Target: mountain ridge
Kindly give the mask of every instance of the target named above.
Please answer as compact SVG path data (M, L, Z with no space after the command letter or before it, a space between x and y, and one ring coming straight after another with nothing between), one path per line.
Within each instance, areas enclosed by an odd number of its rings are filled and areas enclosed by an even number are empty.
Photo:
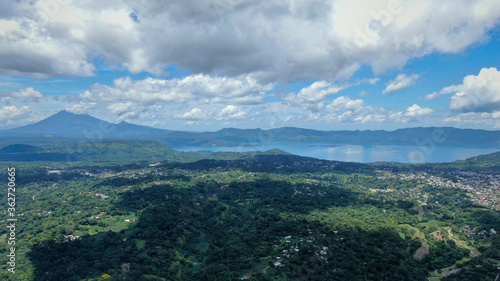
M146 126L133 124L123 121L116 124L102 120L86 114L76 114L63 110L59 112L35 123L11 129L0 131L13 136L27 136L46 135L62 137L67 137L91 139L124 138L145 136L143 135L151 136L161 134L169 131Z
M18 138L37 137L45 140L49 137L70 138L94 141L123 139L134 140L149 139L158 141L172 147L189 146L200 146L204 147L219 146L251 146L257 144L276 142L295 143L349 144L364 145L458 146L465 147L500 147L500 131L475 129L462 129L451 127L424 127L402 128L391 131L381 130L350 130L326 131L293 127L285 127L269 129L256 128L252 129L226 128L213 132L200 132L176 131L156 128L128 123L124 121L116 124L108 122L86 114L75 114L63 110L41 121L16 128L0 131L2 138ZM0 144L6 145L19 142L8 140ZM34 144L25 139L22 143L29 144Z

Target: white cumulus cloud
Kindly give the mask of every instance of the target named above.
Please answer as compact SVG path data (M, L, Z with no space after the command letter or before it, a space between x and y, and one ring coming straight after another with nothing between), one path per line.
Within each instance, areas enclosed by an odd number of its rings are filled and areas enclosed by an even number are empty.
M419 75L414 75L408 76L405 74L400 74L393 80L389 81L386 85L386 87L382 92L383 95L394 93L399 91L410 86L414 85L419 77Z
M38 102L40 98L43 98L44 96L43 94L35 90L31 87L27 87L29 88L22 89L18 91L4 92L0 93L0 97L4 97L4 99L15 98L24 98L26 102L27 101Z
M193 109L185 113L181 114L177 114L172 117L175 119L185 119L193 121L195 120L204 119L206 118L206 113L202 110L199 108L193 108Z
M453 94L451 100L449 107L452 111L461 113L468 112L491 112L500 111L500 71L493 67L491 68L485 68L481 69L478 75L469 75L464 78L462 84L448 86L437 92L435 92L420 98L420 99L431 100L443 95Z
M452 126L458 127L475 128L487 128L491 127L495 129L500 129L500 110L492 113L482 112L471 112L459 113L448 116L443 119L443 123L448 124Z
M478 75L469 75L465 77L462 84L453 88L458 91L452 96L450 104L450 110L457 112L489 112L500 111L500 72L495 68L483 68Z
M24 116L30 112L30 108L27 106L21 106L10 105L0 108L0 124L7 125L13 125L18 122L20 118ZM27 119L29 118L25 118L23 119ZM30 121L32 120L28 120L26 121Z
M112 86L99 84L95 84L86 91L78 95L78 98L88 101L114 103L117 102L134 102L139 104L150 105L160 102L177 103L183 103L189 101L198 100L205 103L228 103L245 104L258 103L262 101L264 93L272 89L272 85L268 84L260 84L256 80L249 77L243 77L233 78L212 76L200 74L196 74L180 78L175 78L168 80L149 77L142 80L133 80L129 77L123 77L115 80Z
M311 85L300 90L298 94L292 98L297 98L301 100L316 102L323 100L326 96L337 94L342 88L338 86L333 85L325 81L318 81L311 84Z
M419 97L419 99L428 100L432 100L440 96L453 93L461 90L459 85L453 85L444 88L438 92L434 92L430 94L423 97Z
M478 42L488 40L489 32L498 24L500 13L497 2L489 0L444 0L439 2L428 0L336 0L257 1L239 0L220 0L150 1L145 0L89 1L2 1L0 16L0 74L33 77L37 78L89 76L96 73L95 58L110 66L126 69L133 73L145 71L160 74L171 64L198 73L234 77L242 75L250 75L259 81L287 82L313 80L333 81L348 78L363 65L370 65L376 74L405 65L408 60L434 53L457 53Z
M130 102L126 102L124 103L116 103L107 107L106 109L119 116L131 111L134 105L134 103Z
M350 98L343 96L341 96L332 101L331 103L326 106L326 110L330 112L351 111L359 111L363 110L367 106L365 102L361 99L356 99L354 100Z
M218 115L217 119L219 120L234 119L241 119L245 117L246 113L246 112L242 110L239 106L229 105L222 109Z
M405 115L408 117L416 117L425 116L430 114L434 112L434 110L429 108L423 108L416 104L414 104L408 108Z
M4 106L4 107L0 109L0 119L4 119L12 117L15 117L22 114L24 112L28 111L29 109L27 106L17 107L15 105L11 105L9 106Z
M1 94L2 95L8 97L14 97L33 98L43 98L44 96L43 94L35 90L31 87L27 87L29 88L22 89L16 92L9 92Z

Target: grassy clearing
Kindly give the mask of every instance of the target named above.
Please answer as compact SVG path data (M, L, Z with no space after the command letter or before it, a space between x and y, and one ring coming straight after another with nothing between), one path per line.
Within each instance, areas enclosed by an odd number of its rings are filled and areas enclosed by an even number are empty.
M318 210L313 211L306 216L310 220L318 220L325 223L334 229L338 228L338 229L354 227L359 227L365 230L376 229L382 227L397 227L398 213L389 213L391 212L383 213L382 210L372 206L361 206L356 208L354 207L330 208L326 211Z
M424 258L428 253L429 255L430 245L425 241L423 241L420 248L416 250L416 251L413 256L414 259L420 260Z
M401 229L408 235L411 235L411 238L414 239L425 240L425 234L418 228L412 226L408 224L400 224L399 227Z
M110 230L114 232L119 232L123 230L126 230L132 227L137 221L137 217L135 213L131 213L130 215L126 215L109 217L103 217L99 219L99 222L107 226L95 225L79 225L77 230L75 231L74 235L78 236L82 236L86 234L93 235L102 232L106 232Z

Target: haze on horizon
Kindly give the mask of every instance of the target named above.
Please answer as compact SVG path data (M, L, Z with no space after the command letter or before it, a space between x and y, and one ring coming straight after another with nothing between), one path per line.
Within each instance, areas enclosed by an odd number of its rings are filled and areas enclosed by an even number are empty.
M115 123L122 121L159 128L188 131L214 131L225 127L256 128L298 127L322 130L385 129L425 126L447 126L500 130L500 5L494 0L466 1L395 0L277 1L238 0L153 2L149 1L64 1L60 0L22 1L0 1L0 129L7 129L37 122L62 110L90 115Z

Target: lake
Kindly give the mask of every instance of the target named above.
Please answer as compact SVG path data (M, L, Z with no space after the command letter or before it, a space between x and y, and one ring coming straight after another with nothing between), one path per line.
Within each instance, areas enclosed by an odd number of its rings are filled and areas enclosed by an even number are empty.
M193 146L183 147L172 147L180 151L196 151L200 150L245 152L250 151L263 151L275 148L278 148L293 154L329 160L333 160L365 163L381 161L408 163L435 163L452 162L457 160L461 160L478 155L491 153L499 151L499 148L475 148L436 146L415 146L393 145L376 145L368 146L343 144L337 145L293 143L272 142L268 143L251 146L224 147L220 146L214 147Z

